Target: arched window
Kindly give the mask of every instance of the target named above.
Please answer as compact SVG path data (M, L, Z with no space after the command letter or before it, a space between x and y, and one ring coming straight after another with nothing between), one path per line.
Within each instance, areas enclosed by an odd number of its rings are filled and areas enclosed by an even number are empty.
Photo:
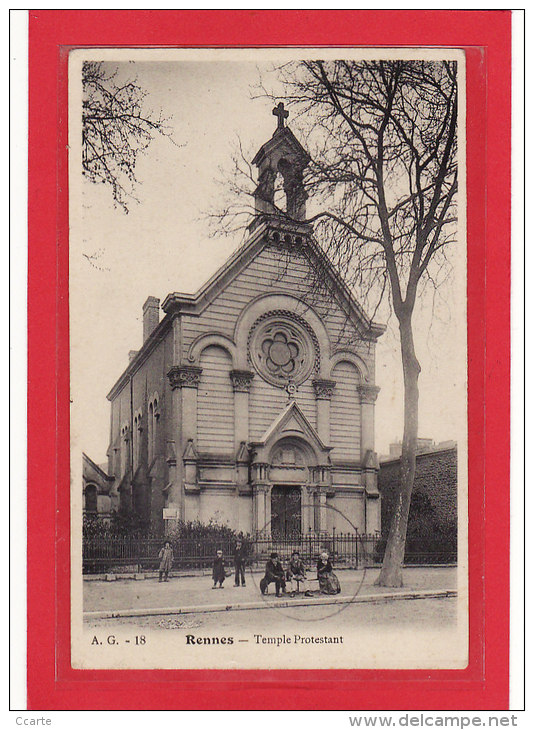
M234 397L230 373L232 366L232 360L227 351L214 345L204 349L200 358L200 364L202 371L198 392L197 409L198 426L197 435L198 451L217 454L233 452L234 448Z
M157 396L154 397L153 410L152 438L152 458L156 457L158 453L159 424L159 420L160 414L158 400Z
M85 511L88 513L97 513L98 507L97 491L97 487L92 484L88 484L85 489Z
M142 412L138 411L134 418L132 441L133 455L133 467L135 471L139 465L141 460L141 456Z
M133 464L134 472L138 465L138 417L137 414L134 418L133 431L132 445L133 451Z
M151 402L148 409L148 460L149 466L154 458L154 404Z
M121 476L124 476L128 470L129 466L130 458L130 435L128 426L124 426L121 430Z
M331 377L336 383L331 404L331 443L333 447L332 456L333 460L345 460L356 461L360 459L360 401L357 388L360 383L360 376L358 371L352 363L345 361L341 361L333 368Z

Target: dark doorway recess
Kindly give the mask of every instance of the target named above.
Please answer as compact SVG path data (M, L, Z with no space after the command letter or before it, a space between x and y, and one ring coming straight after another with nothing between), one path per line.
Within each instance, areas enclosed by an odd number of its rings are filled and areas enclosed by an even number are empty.
M273 486L271 493L271 534L275 537L281 537L286 538L300 536L301 532L301 491L300 487L285 486Z

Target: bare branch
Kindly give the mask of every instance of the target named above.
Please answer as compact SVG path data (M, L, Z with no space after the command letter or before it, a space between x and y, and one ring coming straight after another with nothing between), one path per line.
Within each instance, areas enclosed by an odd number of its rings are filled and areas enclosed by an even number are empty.
M84 62L82 70L83 98L82 105L82 172L91 182L105 184L111 187L114 204L121 207L127 214L129 201L137 201L133 191L138 182L135 172L137 158L150 144L156 133L166 137L175 145L169 124L170 120L145 108L146 93L134 80L118 86L115 82L117 71L106 74L103 62Z

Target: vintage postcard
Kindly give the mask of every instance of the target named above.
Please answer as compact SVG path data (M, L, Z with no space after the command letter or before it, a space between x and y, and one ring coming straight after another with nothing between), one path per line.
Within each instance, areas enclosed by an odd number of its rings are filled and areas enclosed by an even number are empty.
M461 669L469 664L467 409L466 80L464 51L441 48L295 48L239 49L78 48L69 52L69 261L71 449L71 662L74 669Z

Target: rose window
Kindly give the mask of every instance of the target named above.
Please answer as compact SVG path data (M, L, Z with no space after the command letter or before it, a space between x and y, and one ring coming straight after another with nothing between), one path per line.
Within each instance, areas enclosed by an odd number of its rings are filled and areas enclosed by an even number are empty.
M290 376L295 371L300 350L298 342L293 339L289 339L287 335L284 331L278 331L271 337L267 337L262 344L262 350L265 357L265 364L269 371L274 374L284 373Z
M286 317L276 317L272 316L263 322L257 322L252 329L249 344L249 356L257 372L266 380L275 385L285 387L289 381L296 384L301 383L310 375L315 363L316 348L311 335L304 326Z

